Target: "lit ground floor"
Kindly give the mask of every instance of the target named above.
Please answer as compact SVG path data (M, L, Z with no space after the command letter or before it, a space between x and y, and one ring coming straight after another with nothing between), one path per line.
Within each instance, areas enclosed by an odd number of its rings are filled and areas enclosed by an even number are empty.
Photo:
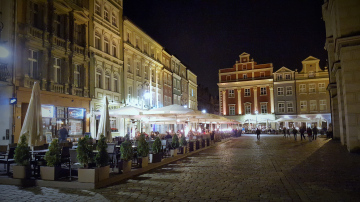
M261 140L257 141L255 135L244 135L228 142L206 150L194 155L138 176L116 185L96 190L86 190L43 188L39 187L23 188L6 185L0 185L1 193L1 199L9 201L122 201L207 201L215 200L222 201L357 201L360 197L360 177L358 169L360 165L360 154L350 154L338 141L328 140L324 138L319 138L315 141L296 141L292 138L285 139L280 135L261 135Z

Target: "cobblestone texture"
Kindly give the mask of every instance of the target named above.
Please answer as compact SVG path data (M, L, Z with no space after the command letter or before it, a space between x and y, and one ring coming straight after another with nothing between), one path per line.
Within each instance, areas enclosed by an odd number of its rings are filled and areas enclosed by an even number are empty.
M256 141L256 135L245 135L192 156L110 187L96 190L57 189L40 187L20 188L15 186L5 185L0 185L0 201L360 201L360 154L349 154L345 148L336 142L320 138L312 142L289 139L285 139L281 136L267 135L262 135L260 141Z

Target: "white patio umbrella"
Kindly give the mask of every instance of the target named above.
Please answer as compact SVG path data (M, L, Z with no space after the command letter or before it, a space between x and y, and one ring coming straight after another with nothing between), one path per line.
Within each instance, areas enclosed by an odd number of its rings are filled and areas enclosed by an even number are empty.
M146 114L184 114L193 112L194 110L175 104L167 106L160 108L152 109L148 111L144 111L143 113Z
M22 127L19 138L19 143L20 141L21 135L26 134L29 146L38 146L43 144L42 121L41 105L40 98L40 87L38 82L35 82L33 88L30 100L28 107Z
M100 139L100 135L103 134L108 142L112 140L111 133L110 123L108 105L108 100L106 95L103 99L103 107L101 111L101 115L99 124L98 128L98 132L96 138L98 140Z

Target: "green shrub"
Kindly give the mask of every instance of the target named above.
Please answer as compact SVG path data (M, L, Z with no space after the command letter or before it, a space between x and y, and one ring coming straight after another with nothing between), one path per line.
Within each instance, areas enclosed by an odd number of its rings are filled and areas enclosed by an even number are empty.
M153 144L152 148L153 154L157 154L158 153L161 151L161 141L159 137L156 137L156 138Z
M51 143L48 149L50 150L46 152L45 157L46 163L47 161L47 166L53 167L55 166L59 166L61 163L61 148L58 142L58 139L54 139Z
M20 143L17 146L15 150L15 152L14 159L17 165L21 166L25 166L29 165L29 161L31 156L30 154L30 150L28 146L27 137L26 139L26 134L23 134L21 137Z
M80 163L82 164L84 168L89 168L89 164L94 162L93 147L92 138L85 136L85 137L79 140L77 150L77 158L79 162Z
M101 134L100 137L100 139L97 144L97 149L98 153L97 153L95 158L96 166L98 167L102 167L107 166L109 162L109 158L107 150L107 145L105 136Z
M138 156L139 158L143 157L147 157L149 153L149 146L145 139L145 135L143 134L141 134L139 139L137 148Z
M132 160L133 156L133 151L131 142L129 140L125 140L121 145L120 149L121 155L121 159L125 161L127 161Z
M179 139L177 135L178 134L174 134L174 136L172 138L172 148L175 149L179 147Z
M183 146L187 146L187 142L185 137L186 136L182 135L179 142L180 146L185 147Z

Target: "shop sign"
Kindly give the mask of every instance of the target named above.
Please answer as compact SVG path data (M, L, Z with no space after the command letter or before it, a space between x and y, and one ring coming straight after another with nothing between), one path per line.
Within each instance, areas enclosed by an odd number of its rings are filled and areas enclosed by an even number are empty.
M54 112L55 110L54 106L50 105L41 105L42 117L51 118L55 117L54 116Z
M84 117L84 115L85 109L81 108L70 108L69 106L68 111L68 118L77 119L83 119Z

